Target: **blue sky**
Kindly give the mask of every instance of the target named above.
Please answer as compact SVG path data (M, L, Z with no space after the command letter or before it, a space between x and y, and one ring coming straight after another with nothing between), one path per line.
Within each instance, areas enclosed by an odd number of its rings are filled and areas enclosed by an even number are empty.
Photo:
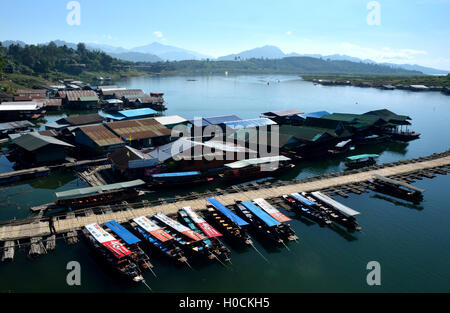
M366 8L370 1L354 0L305 1L297 0L222 0L167 0L163 1L145 0L78 0L81 7L81 25L69 26L65 20L69 12L66 8L68 0L2 0L0 15L0 40L20 40L30 43L41 43L56 39L74 42L93 42L129 48L148 44L155 41L192 50L215 57L269 44L278 46L285 52L332 54L337 53L395 63L415 63L450 70L450 0L380 0L380 25L368 25L367 16L372 11Z

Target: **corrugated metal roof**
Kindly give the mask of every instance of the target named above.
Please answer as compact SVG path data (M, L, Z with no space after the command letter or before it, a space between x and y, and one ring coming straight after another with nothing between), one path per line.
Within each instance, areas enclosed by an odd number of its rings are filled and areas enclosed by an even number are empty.
M149 108L140 108L142 109L138 109L126 110L118 111L118 113L128 118L143 116L155 115L157 112Z
M70 91L59 91L58 93L61 98L67 98L69 102L70 101L80 101L80 98L89 97L95 97L98 101L98 97L95 91L91 90L72 90Z
M202 118L211 125L217 125L226 122L238 121L242 120L242 119L235 115L226 115L222 116L218 116Z
M140 186L146 183L140 179L136 180L124 182L113 184L91 187L75 189L55 193L57 199L75 197L96 193L100 191L109 191Z
M296 109L292 109L288 110L284 110L274 111L267 112L262 114L264 118L265 117L282 117L294 115L298 114L302 114L305 113L301 111Z
M92 124L101 122L105 119L103 117L97 113L92 113L94 114L73 115L61 119L56 122L60 122L64 124L69 124L73 126L82 125Z
M23 101L19 102L2 102L0 105L0 111L35 111L39 110L43 107L43 103L42 102L32 101Z
M152 118L148 118L146 119L142 119L126 121L122 121L107 123L107 127L111 129L115 133L122 138L134 140L149 138L164 136L168 136L172 133L169 129Z
M21 121L16 121L4 123L0 123L0 131L7 130L11 130L21 128L31 127L35 125L30 122L25 120Z
M165 116L155 117L154 119L163 125L169 125L178 124L186 122L188 120L178 115L172 115L170 116Z
M239 129L255 127L259 127L273 125L277 125L277 123L267 118L257 118L255 119L251 119L236 121L226 122L222 123L227 127L231 128L232 129Z
M79 130L89 137L93 141L99 146L101 147L120 144L124 142L102 124L98 125L85 126L79 127Z
M34 151L48 145L56 145L70 147L75 147L70 144L55 138L48 136L41 135L37 133L33 132L34 133L28 133L21 136L17 138L13 139L13 143L28 151Z

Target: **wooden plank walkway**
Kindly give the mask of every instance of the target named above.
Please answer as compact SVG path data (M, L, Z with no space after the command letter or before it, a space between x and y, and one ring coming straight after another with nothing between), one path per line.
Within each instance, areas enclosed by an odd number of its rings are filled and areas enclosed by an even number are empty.
M215 196L219 201L226 205L231 205L237 200L245 201L257 198L265 198L269 199L295 192L306 192L325 189L343 185L359 183L372 179L374 174L378 174L386 177L396 175L418 172L432 168L446 166L450 165L450 156L449 155L424 161L417 161L405 164L400 164L405 162L397 162L398 165L391 165L378 169L374 169L352 174L322 178L314 181L297 183L245 191ZM97 223L101 224L110 220L114 219L121 223L142 215L152 215L158 212L162 212L166 214L171 214L175 213L184 206L189 206L196 210L202 210L206 208L206 199L197 199L190 200L183 200L175 202L133 209L132 206L128 209L115 212L111 211L83 216L67 215L66 218L53 220L54 229L57 234L61 234L77 230L90 223ZM0 241L16 240L37 237L50 236L49 222L44 220L39 220L33 223L28 223L20 225L20 221L15 221L14 225L5 225L0 227Z

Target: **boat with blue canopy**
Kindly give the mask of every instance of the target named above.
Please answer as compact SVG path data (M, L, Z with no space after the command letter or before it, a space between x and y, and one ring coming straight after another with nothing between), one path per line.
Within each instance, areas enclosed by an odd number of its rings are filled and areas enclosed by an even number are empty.
M205 216L208 220L214 226L223 234L229 239L236 242L240 244L253 245L252 241L246 230L249 224L229 209L227 208L215 198L207 198L207 211L205 212Z
M326 215L322 210L316 206L316 202L306 198L298 193L294 193L289 195L283 195L284 201L291 207L297 210L299 214L307 218L316 222L321 225L329 225L332 223Z
M151 179L152 179L151 183L152 187L156 188L161 187L171 187L175 185L180 185L188 183L202 183L207 182L213 180L213 178L202 175L202 173L198 171L188 171L186 172L182 172L160 173L151 175Z
M106 226L106 231L111 232L111 231L120 238L119 242L120 241L132 252L131 257L142 269L152 269L153 267L148 256L142 249L138 244L142 241L115 220L112 220L103 224Z
M263 241L264 240L268 239L273 242L279 244L285 244L279 230L278 226L283 225L250 201L243 202L239 201L235 201L236 212L237 212L250 223L252 231L255 231L255 235L259 235Z

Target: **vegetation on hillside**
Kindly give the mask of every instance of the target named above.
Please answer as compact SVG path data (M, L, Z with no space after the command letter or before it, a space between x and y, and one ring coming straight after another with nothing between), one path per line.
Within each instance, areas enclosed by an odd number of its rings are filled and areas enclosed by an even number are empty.
M373 87L380 87L384 85L394 85L401 84L406 86L413 85L425 85L429 87L433 86L436 87L446 87L450 88L450 74L443 76L420 75L416 76L395 76L391 75L373 76L362 76L358 77L344 76L319 76L315 75L307 76L303 76L304 79L308 81L319 80L319 79L340 82L345 81L349 81L353 85L357 85L363 82L370 82Z

